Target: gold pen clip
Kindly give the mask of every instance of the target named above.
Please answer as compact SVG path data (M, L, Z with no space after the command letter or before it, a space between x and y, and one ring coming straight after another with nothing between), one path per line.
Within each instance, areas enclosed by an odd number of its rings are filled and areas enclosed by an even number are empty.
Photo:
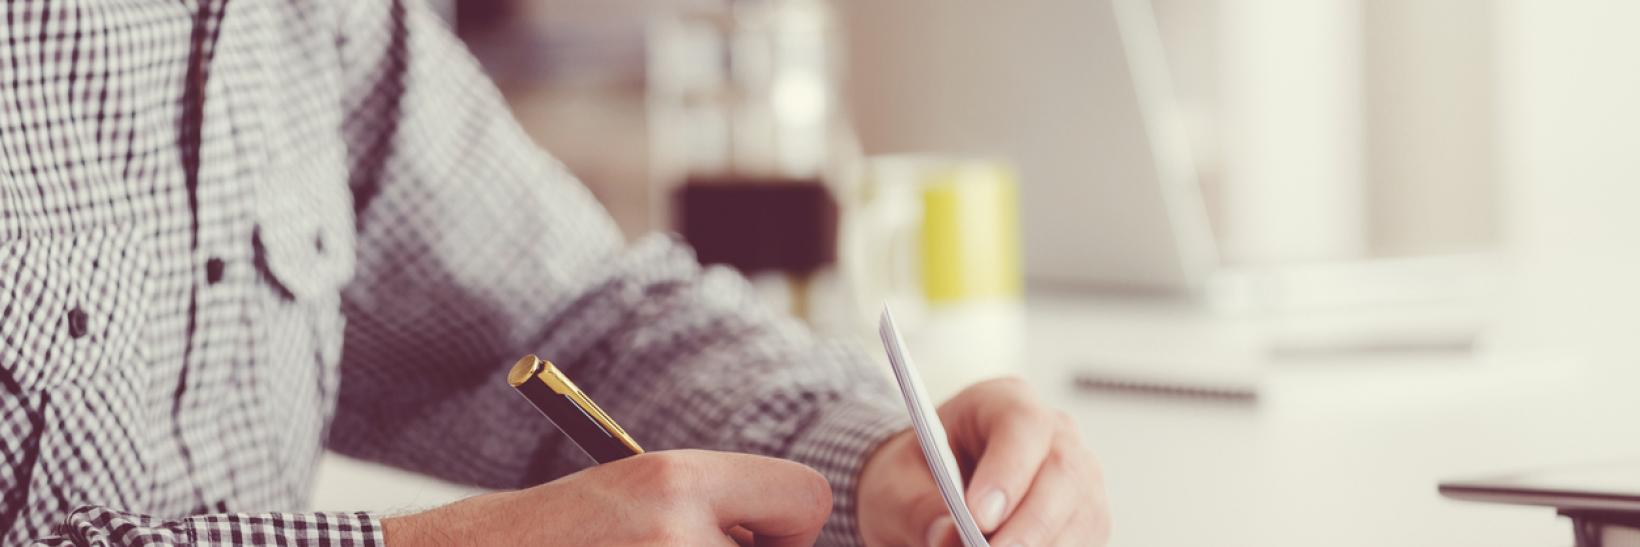
M605 412L549 361L545 361L534 355L528 355L519 360L509 372L508 377L509 384L516 388L532 378L538 378L556 393L566 397L610 435L636 454L641 454L645 451Z

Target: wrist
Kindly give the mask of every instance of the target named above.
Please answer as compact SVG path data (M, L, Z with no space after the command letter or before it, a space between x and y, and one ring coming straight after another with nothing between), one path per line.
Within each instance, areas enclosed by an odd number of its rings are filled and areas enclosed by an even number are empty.
M858 487L860 501L857 505L857 512L864 513L874 506L873 502L887 500L884 494L891 482L889 478L895 474L895 455L903 451L903 445L913 441L913 430L905 429L886 438L868 452L859 474Z
M390 517L382 519L381 524L385 547L418 547L422 545L429 545L419 527L418 514Z
M819 416L798 434L791 448L780 456L803 463L821 472L832 486L834 504L832 513L822 531L820 544L850 546L863 544L858 521L860 502L867 498L860 493L860 481L870 459L895 435L907 430L909 419L902 407L894 407L887 401L861 398L835 401L819 411Z
M854 508L857 525L863 539L870 543L894 543L902 534L897 530L911 513L920 494L919 481L905 479L919 476L906 471L920 466L916 461L907 462L909 457L920 457L920 450L915 445L916 439L912 430L906 429L895 433L880 443L869 453L861 469L857 487L857 503Z
M463 503L459 501L453 504L421 512L384 518L380 521L383 534L383 539L385 547L417 547L462 544L457 538L468 537L460 528L468 524L468 519L460 515Z

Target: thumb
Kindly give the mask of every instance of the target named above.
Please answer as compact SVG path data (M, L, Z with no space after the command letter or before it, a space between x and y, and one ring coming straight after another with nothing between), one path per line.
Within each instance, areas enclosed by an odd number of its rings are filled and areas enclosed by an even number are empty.
M908 430L892 437L879 447L863 471L860 480L858 517L867 541L906 546L934 546L955 545L955 526L939 492L913 432Z
M911 522L922 524L909 531L912 536L906 540L908 545L925 545L929 547L961 547L960 538L957 532L955 522L941 498L936 494L917 502L913 509L914 517Z

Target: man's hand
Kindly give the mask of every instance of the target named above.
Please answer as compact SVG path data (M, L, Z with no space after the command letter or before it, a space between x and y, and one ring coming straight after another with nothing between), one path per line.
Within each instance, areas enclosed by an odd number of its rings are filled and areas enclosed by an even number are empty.
M817 471L793 462L743 454L680 450L645 454L597 466L534 488L477 496L422 513L385 519L382 526L388 547L415 547L425 545L665 545L734 546L738 542L755 541L758 546L801 547L812 546L833 505L828 482Z
M940 407L939 413L967 482L966 502L991 544L1003 547L1096 546L1105 544L1110 530L1100 468L1067 415L1041 405L1019 379L1002 379L973 385ZM889 439L869 459L860 477L858 514L861 531L869 545L955 547L960 542L912 432L908 431Z

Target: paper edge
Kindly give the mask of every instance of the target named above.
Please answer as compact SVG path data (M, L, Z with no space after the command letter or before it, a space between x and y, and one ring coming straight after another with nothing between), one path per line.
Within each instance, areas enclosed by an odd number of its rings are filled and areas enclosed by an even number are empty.
M884 304L879 323L879 334L909 414L925 461L934 477L944 502L955 523L960 537L966 547L990 547L966 504L965 488L942 422L922 385L913 363L895 326L889 306ZM941 433L938 437L930 438L933 431Z

